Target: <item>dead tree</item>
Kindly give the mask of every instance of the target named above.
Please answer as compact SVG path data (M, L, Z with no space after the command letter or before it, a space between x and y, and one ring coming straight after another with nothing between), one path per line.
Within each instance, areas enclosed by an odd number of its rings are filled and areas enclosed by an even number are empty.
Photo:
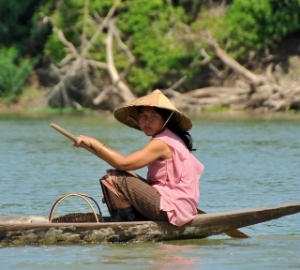
M120 32L115 25L113 16L121 0L116 0L104 20L98 14L94 13L93 24L98 25L94 34L88 39L89 34L87 25L91 19L88 10L89 4L89 0L85 0L83 22L81 38L81 45L77 48L69 41L66 38L62 30L56 27L54 21L49 18L52 22L53 30L57 35L59 39L65 47L68 53L58 66L52 64L51 68L57 76L58 82L50 91L47 97L47 101L49 105L60 107L71 106L87 106L97 108L103 108L113 110L115 106L121 103L130 101L135 98L129 87L126 84L124 80L135 60L129 49L122 41ZM120 74L115 65L114 58L115 47L113 42L116 42L119 49L127 56L129 64L127 68ZM106 54L106 62L101 62L91 58L90 50L94 45L96 40L101 40L104 47L96 50L102 49ZM100 69L104 75L96 77L97 83L95 85L95 75ZM108 32L105 40L103 37L103 31Z
M186 40L199 41L208 45L222 62L237 74L238 78L233 87L209 87L200 89L196 89L187 93L183 94L178 93L169 89L165 91L165 94L170 97L176 106L184 110L195 112L201 112L216 106L222 106L237 110L247 110L276 111L280 111L292 109L300 110L300 87L299 83L287 85L283 85L272 73L273 65L271 62L264 73L258 75L247 69L230 56L216 41L208 32L199 34L191 34L189 30L189 33L180 35L179 39ZM199 58L201 55L204 59L200 61L198 57L190 66L201 65L209 65L210 69L219 76L222 76L222 72L217 69L211 62L211 58L203 47L200 51Z

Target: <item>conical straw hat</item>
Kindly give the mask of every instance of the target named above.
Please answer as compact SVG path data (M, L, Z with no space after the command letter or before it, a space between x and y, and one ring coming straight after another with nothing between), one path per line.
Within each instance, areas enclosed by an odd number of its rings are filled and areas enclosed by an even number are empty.
M114 117L120 122L128 126L136 129L141 130L138 124L138 112L137 107L143 106L147 106L156 107L169 110L175 113L173 116L176 122L180 129L187 131L192 128L192 124L190 119L177 109L167 97L159 90L154 90L151 94L138 98L119 108L114 111Z

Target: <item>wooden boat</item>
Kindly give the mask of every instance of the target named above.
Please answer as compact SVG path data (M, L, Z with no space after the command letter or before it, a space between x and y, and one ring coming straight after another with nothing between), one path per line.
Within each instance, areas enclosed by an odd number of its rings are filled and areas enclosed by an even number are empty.
M142 221L136 222L111 222L107 216L103 222L77 223L53 223L48 221L51 220L51 213L49 217L35 216L0 216L0 244L4 245L52 244L71 244L94 243L123 242L144 242L148 241L155 242L172 240L191 239L196 239L203 238L218 234L225 233L233 237L247 238L248 236L236 229L268 221L300 212L300 202L273 207L255 208L237 211L215 213L207 214L199 210L203 214L198 214L193 221L181 227L174 226L167 222ZM76 142L76 137L55 124L51 124L52 127L71 140ZM52 208L51 212L61 200L75 194L67 194L58 200ZM92 148L83 145L82 147L94 154L96 154ZM89 196L82 194L76 194L84 199ZM95 217L97 216L93 210Z
M138 222L110 222L109 218L105 218L104 222L96 223L50 223L47 217L31 216L0 216L0 244L28 245L29 244L70 244L93 243L124 242L166 241L170 240L191 239L196 239L203 238L222 233L228 233L232 230L275 219L300 212L300 202L271 207L255 208L237 211L225 212L206 214L200 214L191 222L181 227L177 227L165 222L142 221Z

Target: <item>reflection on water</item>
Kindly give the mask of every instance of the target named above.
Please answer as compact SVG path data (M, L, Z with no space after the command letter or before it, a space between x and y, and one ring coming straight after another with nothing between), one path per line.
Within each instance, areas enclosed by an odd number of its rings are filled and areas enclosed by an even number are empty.
M2 260L1 265L1 269L70 269L76 270L85 269L116 269L116 268L137 270L142 269L160 270L165 269L250 269L299 269L300 261L299 246L300 236L289 237L268 235L243 240L217 237L220 239L186 240L182 241L162 243L129 243L117 244L65 246L13 247L9 247L1 249Z
M160 246L156 253L159 254L158 261L157 259L155 265L156 269L201 269L201 258L195 256L199 247L190 245L177 245L165 244Z
M73 143L49 126L53 122L63 127L75 135L84 134L96 137L125 154L138 149L149 139L139 132L122 126L111 117L100 116L96 118L82 118L64 117L49 119L0 119L0 215L48 215L52 205L61 195L73 192L80 192L88 194L97 200L104 214L108 214L105 205L100 203L101 191L98 180L109 166L83 149L72 148ZM207 239L159 243L110 244L106 245L71 246L7 247L1 249L1 268L6 269L115 269L120 266L124 269L250 269L260 268L295 269L300 267L300 214L247 227L242 230L254 238L244 240L232 239L225 235L215 236ZM269 206L300 201L300 164L300 141L298 121L290 121L234 120L236 121L195 119L192 131L196 150L195 155L205 164L205 171L200 183L201 191L200 208L208 212L226 211L252 207ZM82 200L74 198L65 200L59 207L56 214L80 211L84 211L88 208ZM146 171L142 169L138 173L145 176Z

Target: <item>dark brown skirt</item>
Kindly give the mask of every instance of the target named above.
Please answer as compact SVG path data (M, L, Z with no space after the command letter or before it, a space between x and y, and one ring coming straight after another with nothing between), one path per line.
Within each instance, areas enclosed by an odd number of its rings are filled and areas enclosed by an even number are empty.
M107 174L99 180L108 209L111 215L116 209L116 208L111 197L111 192L117 195L122 201L127 202L133 206L146 220L161 221L168 221L167 213L160 210L160 200L161 196L156 189L151 186L141 177L135 176L130 173L123 171L114 170L110 169L112 170L107 170Z

